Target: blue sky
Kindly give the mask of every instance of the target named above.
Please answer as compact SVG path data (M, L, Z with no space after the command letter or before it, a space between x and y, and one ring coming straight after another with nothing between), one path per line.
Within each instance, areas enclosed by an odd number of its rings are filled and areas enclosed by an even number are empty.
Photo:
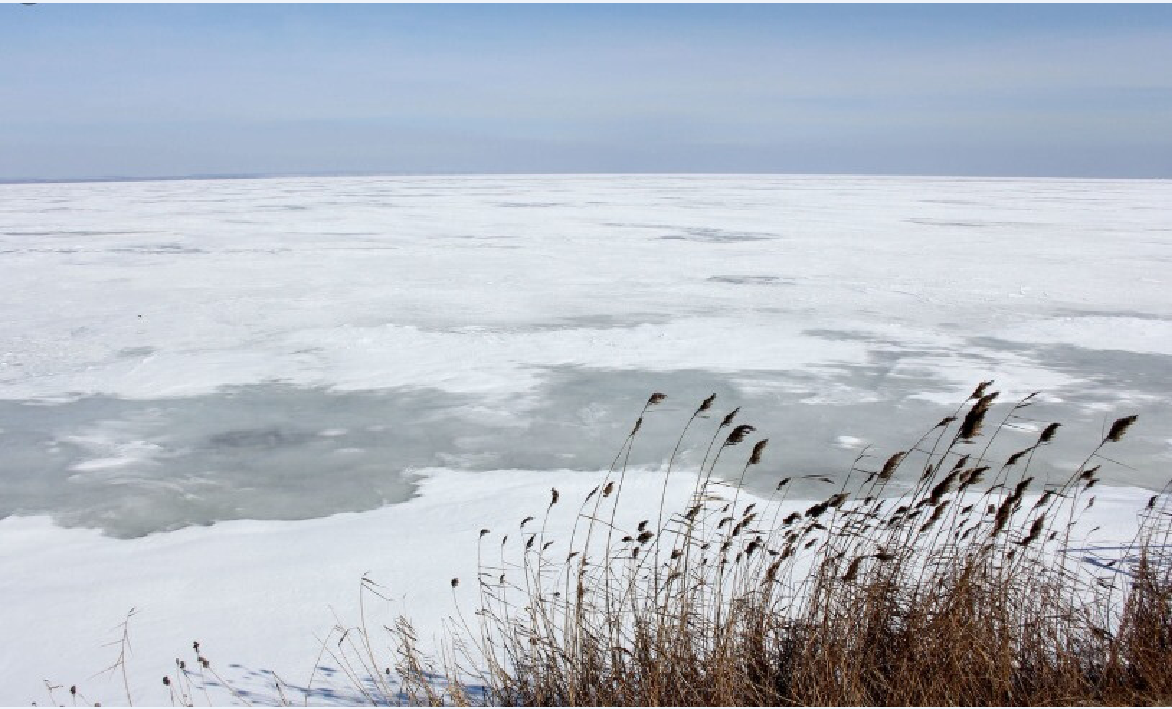
M1172 177L1172 7L1168 5L888 6L760 5L378 5L5 5L0 5L0 179L357 172L733 172Z

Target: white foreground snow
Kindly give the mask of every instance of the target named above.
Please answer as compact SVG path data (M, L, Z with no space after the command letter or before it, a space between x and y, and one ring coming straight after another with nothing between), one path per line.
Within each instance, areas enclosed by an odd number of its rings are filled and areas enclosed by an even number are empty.
M374 511L298 522L237 521L126 540L111 539L91 530L62 530L43 518L11 518L0 522L0 624L8 640L0 646L0 704L48 703L44 678L67 689L73 683L88 697L107 705L126 703L120 673L98 674L118 656L119 623L131 607L129 673L135 704L168 704L170 699L161 677L175 677L174 658L181 657L194 667L191 643L197 639L216 670L254 703L278 703L271 671L292 687L311 687L310 704L363 703L361 698L342 675L312 671L322 643L337 623L349 628L359 623L358 599L361 578L376 580L393 603L366 594L367 624L378 649L391 645L381 628L402 612L412 619L424 645L432 645L445 619L455 616L456 603L462 604L465 618L474 619L476 554L480 528L492 529L483 546L488 563L499 557L501 535L510 534L508 557L517 561L525 538L518 528L525 515L538 517L526 531L537 531L554 486L562 493L549 522L550 559L565 553L569 529L580 502L602 477L567 471L511 471L479 472L431 471L418 498ZM1103 488L1080 524L1083 529L1101 528L1092 537L1103 558L1113 558L1133 537L1138 512L1151 493L1137 488ZM632 529L643 516L655 516L663 475L638 471L627 477L616 523ZM667 498L668 510L683 509L695 479L677 475ZM230 692L212 687L209 696L197 695L197 703L240 704ZM757 502L766 515L772 508L753 495L741 495L742 505ZM305 700L305 693L286 688L285 693L296 704ZM783 515L810 503L795 501L783 505ZM463 581L454 594L449 581L455 576ZM322 666L337 668L327 655Z

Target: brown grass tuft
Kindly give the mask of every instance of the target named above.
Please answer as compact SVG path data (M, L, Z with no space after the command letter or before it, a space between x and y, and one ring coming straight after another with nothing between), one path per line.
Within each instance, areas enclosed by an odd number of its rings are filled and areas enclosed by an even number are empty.
M505 568L515 583L483 584L476 627L465 626L452 638L468 685L450 680L443 691L427 680L408 624L399 625L399 671L413 677L391 701L424 704L476 702L509 706L1081 705L1170 703L1172 687L1172 487L1150 498L1140 514L1140 534L1109 565L1086 565L1075 541L1087 533L1080 517L1095 501L1082 493L1098 481L1099 465L1087 467L1104 443L1119 441L1136 417L1120 418L1069 480L1030 494L1032 462L1052 440L1059 424L1047 424L1035 445L1014 453L999 467L967 444L996 437L1010 417L987 434L982 432L997 395L982 381L963 417L946 419L928 435L864 477L799 474L781 479L772 498L743 500L725 491L760 461L767 440L758 441L743 462L725 475L718 466L721 451L744 441L754 427L738 424L696 471L695 491L678 512L625 523L614 512L623 496L626 468L608 473L591 511L584 502L563 562L529 551L538 535L548 548L546 524L508 558L502 541L500 563L481 567L479 578L494 578ZM791 479L833 484L820 502L784 501ZM734 408L705 439L710 451L740 410ZM991 469L993 481L984 491L973 487ZM715 396L706 398L690 419L711 408ZM455 677L455 665L438 676ZM646 405L664 400L657 392Z

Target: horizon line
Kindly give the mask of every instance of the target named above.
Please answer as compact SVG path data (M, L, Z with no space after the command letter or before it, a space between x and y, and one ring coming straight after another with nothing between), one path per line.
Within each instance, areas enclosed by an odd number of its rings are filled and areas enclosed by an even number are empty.
M875 172L782 172L760 171L736 172L662 172L658 171L634 172L587 171L581 172L543 171L433 171L317 171L312 172L267 173L204 173L134 176L109 175L105 176L0 178L0 185L118 183L141 182L247 180L347 177L785 177L853 177L970 180L1043 180L1086 181L1170 181L1172 177L1046 175L1034 174L967 174Z

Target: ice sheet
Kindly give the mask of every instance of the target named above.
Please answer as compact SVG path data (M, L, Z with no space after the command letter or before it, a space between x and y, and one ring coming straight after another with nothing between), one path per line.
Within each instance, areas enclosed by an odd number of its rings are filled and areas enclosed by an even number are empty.
M506 467L598 469L649 392L667 392L678 417L639 454L643 463L658 461L687 409L714 390L728 407L741 404L762 429L788 440L792 466L837 475L850 461L840 436L897 448L953 410L979 379L996 379L1005 401L1039 389L1053 406L1031 411L1065 421L1070 460L1095 441L1113 415L1141 414L1123 467L1108 473L1111 484L1161 485L1172 456L1166 442L1172 393L1172 183L1163 181L761 176L468 176L331 178L0 185L0 430L7 466L0 478L0 513L49 513L63 524L99 527L119 536L235 518L299 518L369 508L411 495L411 468L430 464L470 470Z

